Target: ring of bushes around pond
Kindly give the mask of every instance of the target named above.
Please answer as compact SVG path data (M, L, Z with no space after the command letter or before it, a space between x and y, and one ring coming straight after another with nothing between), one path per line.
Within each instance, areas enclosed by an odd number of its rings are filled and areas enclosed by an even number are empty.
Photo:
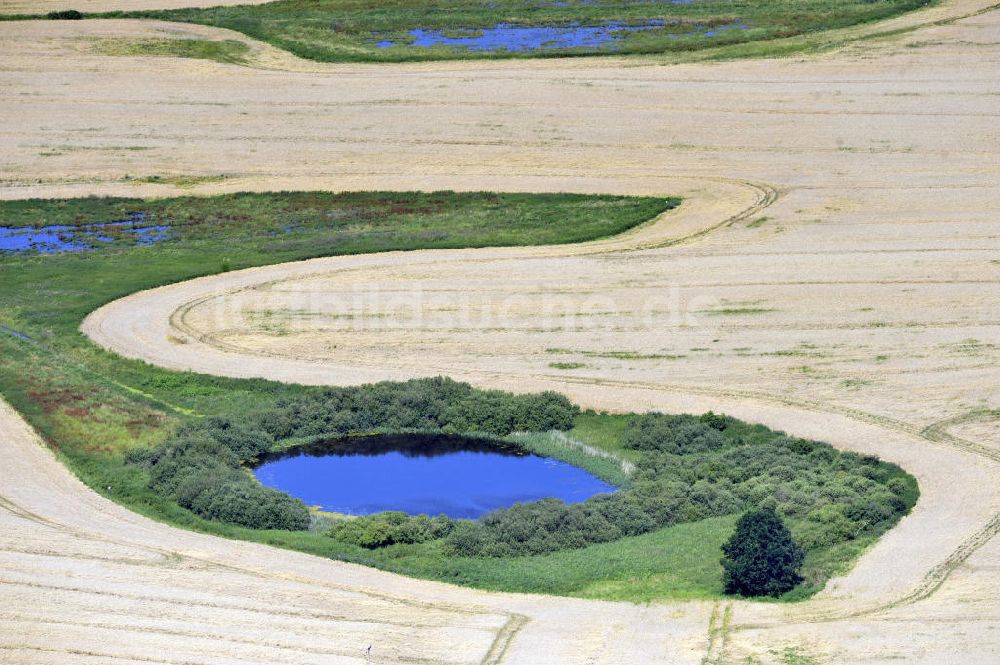
M214 417L189 422L158 448L133 450L128 462L148 470L150 488L203 518L259 529L305 530L320 524L332 539L370 549L439 540L450 555L490 558L535 555L585 547L709 517L764 511L797 520L796 544L806 551L888 531L915 504L918 493L915 480L896 466L870 456L836 450L828 444L802 439L711 412L703 415L636 414L628 418L620 442L636 461L611 479L620 489L570 505L550 498L496 510L476 520L389 512L319 521L301 500L260 484L245 469L264 454L356 433L432 432L483 436L496 441L531 441L515 433L570 430L580 410L562 395L550 392L528 395L482 390L445 378L317 390L241 419ZM547 448L543 454L560 456Z

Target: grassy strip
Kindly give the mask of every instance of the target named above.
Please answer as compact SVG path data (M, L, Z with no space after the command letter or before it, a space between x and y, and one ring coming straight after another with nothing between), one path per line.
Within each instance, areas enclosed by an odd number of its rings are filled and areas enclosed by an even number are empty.
M630 417L626 415L616 415L587 411L577 417L574 428L569 432L569 436L585 443L612 453L621 458L635 463L640 457L640 452L625 447L623 443L625 430Z
M222 271L332 255L401 250L574 242L611 236L638 225L679 204L679 199L543 194L370 192L340 194L302 192L169 198L151 200L100 198L0 202L0 226L86 225L133 218L137 212L144 215L138 226L169 225L166 240L144 247L122 233L111 244L100 243L100 250L45 255L0 253L0 324L33 340L28 342L0 329L2 389L56 447L84 451L96 445L117 455L135 446L163 441L173 419L194 415L249 413L284 396L302 394L299 387L259 380L238 380L162 370L104 352L79 335L78 326L86 315L103 304L137 291ZM131 431L110 431L126 422ZM63 429L72 427L81 430L70 437Z
M249 48L245 43L233 40L171 39L141 39L107 38L93 41L93 50L104 55L127 56L167 56L209 60L232 64L244 64Z
M932 4L933 0L770 0L748 3L732 0L680 3L639 0L566 1L502 0L487 3L478 0L281 0L260 5L147 11L110 12L87 17L128 18L152 18L229 28L311 60L330 62L395 62L433 60L570 56L716 52L712 57L777 55L815 48L813 41L788 41L792 38L879 20ZM617 25L649 25L649 21L663 21L652 29L618 32L612 41L555 48L550 45L528 50L471 50L457 45L413 46L412 29L438 31L449 37L467 37L503 24L527 27L557 27ZM379 48L379 42L394 42L391 48ZM1 18L44 18L40 15ZM777 46L765 46L770 41L781 41Z
M639 536L546 555L505 559L449 557L440 552L438 543L413 546L394 546L378 552L383 567L410 575L453 582L490 590L544 593L588 598L645 602L666 598L679 599L717 598L722 596L720 548L732 531L737 516L724 516L673 526Z
M559 459L584 469L604 480L619 487L627 485L635 467L632 462L619 455L596 446L591 446L557 431L545 432L519 433L504 437L506 441L512 442L539 456Z

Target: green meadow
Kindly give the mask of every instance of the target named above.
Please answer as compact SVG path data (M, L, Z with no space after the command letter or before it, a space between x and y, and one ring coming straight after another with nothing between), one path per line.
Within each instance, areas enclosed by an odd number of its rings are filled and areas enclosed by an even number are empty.
M608 55L716 53L717 57L755 57L785 54L817 47L809 37L825 31L881 20L931 4L935 0L766 0L750 3L728 0L280 0L259 5L87 14L86 18L147 18L207 25L233 30L311 60L327 62L383 62ZM166 46L158 40L146 40L110 48L110 52L161 54L182 49L178 54L236 62L241 55L230 43L210 47ZM9 16L4 18L44 18L40 16ZM804 38L790 43L789 38Z

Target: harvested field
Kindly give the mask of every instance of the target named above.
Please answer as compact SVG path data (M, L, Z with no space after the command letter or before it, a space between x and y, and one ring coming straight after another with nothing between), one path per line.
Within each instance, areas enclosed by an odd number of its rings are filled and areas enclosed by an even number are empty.
M254 44L258 65L300 67L296 72L188 60L100 56L88 49L89 39L168 36L239 39L224 31L140 22L0 23L3 135L1 196L138 195L280 189L483 189L684 195L682 207L623 237L575 246L420 252L333 258L231 273L137 294L99 309L83 327L101 345L166 367L317 383L342 383L443 373L483 386L564 392L586 406L614 410L718 411L898 462L921 481L918 508L821 594L804 604L684 603L643 606L481 593L180 531L142 519L106 501L73 480L10 409L0 411L4 580L0 660L15 662L364 662L363 647L375 643L373 662L590 663L994 662L999 640L1000 472L996 425L1000 296L1000 134L1000 12L972 2L952 2L896 22L966 17L795 59L667 66L655 60L564 61L376 67L301 65Z

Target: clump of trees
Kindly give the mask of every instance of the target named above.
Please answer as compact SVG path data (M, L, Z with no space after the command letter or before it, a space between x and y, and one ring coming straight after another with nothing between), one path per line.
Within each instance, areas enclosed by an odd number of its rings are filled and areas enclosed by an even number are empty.
M258 422L277 439L339 435L362 432L395 432L413 430L459 434L475 433L504 436L516 431L570 430L579 409L564 396L553 392L519 395L497 390L477 390L468 384L438 377L397 383L387 382L355 387L321 389L308 396L283 401L258 416Z
M256 529L275 529L302 530L308 528L311 518L307 507L303 502L284 493L261 485L241 468L241 462L266 452L274 443L274 437L268 432L249 423L239 423L223 418L209 418L181 428L178 433L163 445L153 450L139 450L130 454L129 461L148 470L150 487L159 494L169 497L183 507L204 518Z
M614 494L597 496L572 506L550 499L491 512L478 521L458 523L445 540L451 552L461 556L500 557L534 555L606 542L685 522L738 513L767 504L801 524L800 540L806 548L822 547L890 528L916 501L916 489L899 468L874 458L837 450L826 444L790 437L767 428L711 413L701 416L652 414L634 416L627 424L623 437L624 446L640 453L631 483Z
M290 439L334 437L363 432L395 432L411 430L451 433L477 433L504 436L516 431L569 430L579 410L566 397L551 392L529 395L516 395L500 391L485 391L445 378L431 378L398 383L387 382L356 387L320 389L304 396L278 401L274 406L240 418L213 417L185 424L172 438L154 450L135 450L128 461L149 471L149 487L204 518L252 528L301 530L309 527L311 520L306 504L282 492L262 486L242 467ZM420 542L425 524L418 519L413 525L394 524L395 518L383 518L378 524L345 526L336 532L346 541L373 548L399 542ZM426 531L438 539L448 533L435 521Z
M722 547L723 580L726 593L748 596L777 596L791 589L803 579L799 574L804 560L804 552L794 541L790 532L773 508L769 506L745 514L738 520L733 535Z

